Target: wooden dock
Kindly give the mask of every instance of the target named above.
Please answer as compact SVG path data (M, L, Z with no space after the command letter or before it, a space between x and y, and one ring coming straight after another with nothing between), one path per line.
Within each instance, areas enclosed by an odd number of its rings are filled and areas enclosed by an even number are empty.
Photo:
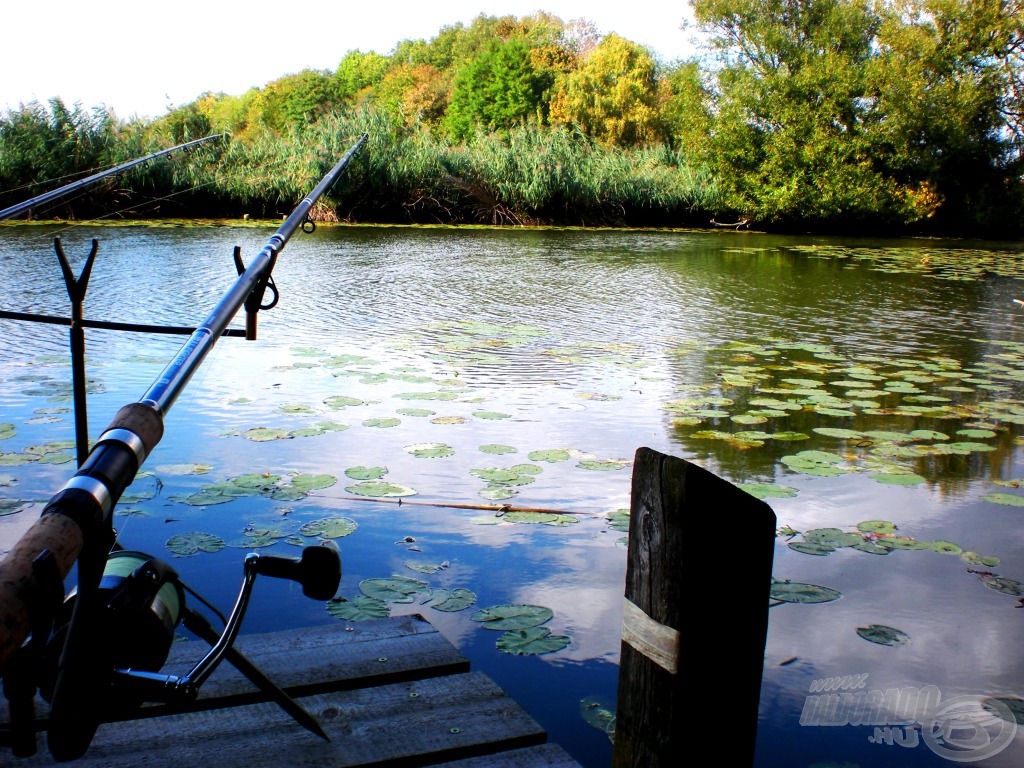
M304 729L225 660L202 688L200 697L188 711L171 712L162 707L147 708L145 718L102 724L84 758L60 764L52 759L41 734L35 756L15 758L5 746L0 753L0 765L30 767L63 765L86 768L158 768L190 765L202 768L319 768L444 766L448 768L581 768L562 747L552 743L537 722L486 675L471 670L468 660L422 616L414 615L239 637L235 647L314 716L331 740L326 741ZM199 641L177 642L164 672L184 675L209 647ZM3 701L2 719L6 722L6 705Z

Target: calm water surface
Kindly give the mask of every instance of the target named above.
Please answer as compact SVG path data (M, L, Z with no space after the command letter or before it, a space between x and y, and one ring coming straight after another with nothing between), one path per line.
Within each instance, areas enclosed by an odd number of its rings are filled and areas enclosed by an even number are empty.
M845 241L739 233L629 232L323 227L292 239L274 270L280 304L259 316L259 340L222 339L168 415L166 435L118 508L117 527L124 545L170 559L184 580L226 611L237 591L244 553L256 547L288 556L316 538L303 524L344 517L356 527L338 541L345 570L339 595L355 603L363 586L397 575L423 584L407 601L385 600L391 614L420 612L523 705L585 767L610 765L624 584L631 459L641 445L689 459L760 496L776 511L778 522L757 766L1023 764L1024 728L1013 734L1024 686L1021 640L1024 552L1022 443L1024 367L1024 245ZM233 281L232 247L252 258L273 228L74 228L0 227L1 310L67 315L68 301L51 242L58 234L78 272L92 236L101 240L85 306L86 318L177 325L199 324ZM0 425L0 498L12 500L0 518L0 549L7 550L74 470L67 337L62 327L0 319ZM140 398L183 342L182 337L91 330L87 332L90 436L96 438L119 407ZM812 708L818 680L858 675L863 691L912 695L929 686L974 729L941 732L911 718L881 730ZM501 652L498 633L472 619L477 610L509 604L546 607L555 650L521 656ZM340 621L294 585L269 581L257 587L244 632ZM702 600L730 600L731 541L744 527L711 509L692 512L692 545L721 551L720 570L688 574ZM252 472L292 492L295 477L330 476L309 491L225 496L224 485ZM727 763L730 712L714 710L693 736ZM199 533L218 543L219 551L187 554L171 542ZM457 589L471 590L476 602L457 611L438 608ZM500 504L548 513L496 514Z

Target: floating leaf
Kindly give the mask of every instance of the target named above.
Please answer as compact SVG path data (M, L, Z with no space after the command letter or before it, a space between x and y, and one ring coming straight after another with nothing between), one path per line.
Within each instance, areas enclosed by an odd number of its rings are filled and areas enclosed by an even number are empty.
M984 584L991 589L998 592L1016 597L1024 596L1024 583L1014 579L987 574L980 577Z
M0 498L0 517L16 514L26 508L32 502L16 499Z
M858 627L856 631L859 636L868 641L876 644L888 646L900 646L908 644L910 640L909 636L901 630L889 626L874 624L863 627Z
M548 449L546 450L538 450L532 451L528 454L528 458L532 461L542 462L549 462L553 463L568 460L571 456L570 451L563 449Z
M1000 558L993 556L983 556L978 553L970 551L965 551L960 554L961 560L970 565L984 566L990 568L998 566L1000 562Z
M836 600L841 597L841 593L835 589L807 583L784 581L773 581L770 590L770 597L775 600L788 603L801 603L810 604L830 602Z
M497 444L487 444L479 446L479 451L488 454L497 454L495 455L516 453L517 449L512 446Z
M326 398L323 403L333 409L339 409L347 407L362 405L366 404L365 401L352 397L341 395L337 395Z
M982 499L988 501L998 504L1010 506L1017 506L1024 507L1024 496L1010 494L1002 492L992 492L981 496Z
M609 521L609 527L614 530L625 532L629 531L630 509L620 509L609 513L606 516Z
M298 532L305 536L314 536L327 539L335 539L349 535L357 529L357 523L349 517L338 517L324 518L308 522L302 525Z
M412 417L425 417L434 415L434 411L428 409L418 408L400 408L395 411L400 415Z
M514 486L523 485L535 482L534 471L524 471L518 467L509 468L494 468L474 469L470 470L470 474L494 485Z
M335 598L327 602L326 607L329 614L341 620L350 621L361 621L384 618L390 616L390 608L386 602L364 595L359 595L350 601L344 598Z
M932 542L928 545L931 549L941 554L960 555L963 551L960 546L952 542L937 540Z
M181 557L193 555L199 552L214 553L224 548L225 544L220 537L210 533L202 532L189 532L176 535L167 540L165 547L175 555Z
M434 442L436 443L422 443L405 446L404 450L418 458L443 458L454 455L454 449L448 444Z
M247 430L241 434L243 437L252 441L261 442L282 439L287 439L291 436L285 430L260 427Z
M388 473L387 467L378 466L371 467L361 466L357 466L345 469L345 475L350 478L356 480L375 480L379 479Z
M10 423L0 423L0 440L12 438L16 433L15 425Z
M792 487L779 485L772 483L759 484L755 483L749 484L740 484L738 487L755 497L760 499L773 498L790 498L795 497L798 493L798 489Z
M433 574L439 572L448 566L447 562L437 564L423 563L419 563L411 561L407 561L403 564L411 570L422 573L429 574Z
M542 524L561 527L578 523L578 518L567 514L547 512L512 511L503 513L502 517L507 522L513 522L533 524Z
M367 596L388 603L413 603L415 595L428 592L429 588L426 582L402 576L395 576L390 578L374 578L362 580L359 585L360 591Z
M546 607L524 604L502 604L478 611L470 617L474 621L481 622L485 628L496 630L510 630L525 629L539 626L552 618L553 612Z
M556 652L568 646L571 641L569 637L560 635L552 635L547 627L529 627L531 628L506 631L498 640L496 644L499 651L516 655L536 655Z
M472 415L477 418L488 420L500 420L510 418L510 414L488 411L475 411Z
M511 498L519 494L514 488L503 485L491 485L479 491L479 495L483 498L493 501L500 501Z
M835 551L835 547L827 544L810 541L793 541L786 544L789 548L804 554L819 556L825 556Z
M337 482L337 478L329 474L317 474L299 473L292 477L290 481L290 486L303 491L311 491L324 489L332 486Z
M367 419L362 422L364 426L376 428L391 428L401 424L401 420L395 417L376 417Z
M580 713L585 722L601 731L614 741L616 718L614 708L595 697L587 697L580 701Z
M877 473L870 476L878 483L889 485L900 486L905 486L914 485L926 482L926 478L912 473Z
M630 462L626 460L617 460L608 459L604 460L584 460L579 462L576 466L582 469L602 471L611 471L620 470L628 467Z
M428 605L436 610L447 612L455 612L463 610L476 602L477 598L476 594L470 590L465 588L456 588L442 595L432 595Z
M407 487L391 483L368 481L359 483L353 486L346 487L346 491L355 495L380 498L389 497L400 497L413 495L417 494L415 490Z
M1005 697L987 697L981 701L983 709L1009 722L1014 722L1019 725L1024 725L1024 698L1013 696Z
M884 534L889 534L894 533L897 528L896 524L889 521L881 520L870 520L857 523L858 530L869 533Z

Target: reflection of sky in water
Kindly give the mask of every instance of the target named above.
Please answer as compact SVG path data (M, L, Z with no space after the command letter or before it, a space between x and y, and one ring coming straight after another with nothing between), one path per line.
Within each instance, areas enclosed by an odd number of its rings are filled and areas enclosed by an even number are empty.
M594 695L614 704L625 563L624 533L609 528L605 514L629 506L630 468L597 470L578 467L583 459L630 461L640 445L690 459L737 483L768 476L799 491L794 498L767 499L782 524L800 531L829 526L850 530L861 520L889 519L918 540L941 539L1001 560L999 574L1024 581L1024 536L1018 509L983 501L993 478L1021 477L1020 448L947 461L927 484L886 487L862 472L833 478L795 474L777 461L806 443L737 449L672 428L665 404L704 384L717 385L731 360L720 348L735 340L761 345L776 339L827 344L851 361L867 352L926 360L939 355L970 366L1002 350L977 338L1021 340L1024 317L1007 310L1019 287L1010 279L960 283L863 270L848 262L796 257L780 248L793 241L742 234L520 232L324 228L290 243L274 272L282 295L279 307L260 314L258 342L222 339L167 416L165 437L146 465L163 483L154 499L137 505L147 516L117 517L117 528L130 546L161 554L170 535L203 529L237 541L247 524L292 526L330 515L350 516L360 527L342 541L342 595L354 597L362 579L411 574L437 588L467 587L478 594L477 608L509 602L545 605L555 613L548 626L573 642L549 657L512 657L495 651L496 632L481 629L467 611L443 614L417 602L393 606L396 613L422 612L590 767L608 764L608 738L578 717L578 700ZM865 746L866 734L854 728L809 729L796 723L811 679L862 673L878 688L937 685L945 695L1024 694L1016 598L988 589L960 558L929 551L898 551L884 557L845 549L820 558L791 550L777 540L775 576L841 590L835 603L771 608L762 717L768 733L762 764L803 766L822 761L939 765L929 751ZM79 237L102 238L85 316L119 321L188 325L200 322L232 280L231 246L253 254L270 230L109 230L64 236L73 262ZM39 409L71 406L24 393L35 382L68 380L66 329L0 320L0 422L18 422L16 437L0 442L3 453L73 436L70 411L35 420ZM103 387L89 399L90 433L97 436L118 408L142 395L184 339L88 331L88 373ZM0 275L9 287L3 309L64 314L66 297L47 232L0 229ZM572 459L547 463L505 503L575 513L581 522L565 527L503 523L490 511L463 507L493 505L473 471L530 462L531 450L571 449ZM338 483L285 506L259 497L201 508L180 501L203 486L253 471L329 473ZM267 582L254 595L246 631L334 621L288 584ZM172 560L187 581L222 606L234 600L245 549L228 548L220 553ZM417 491L404 505L352 499L346 468L384 466L387 480ZM0 467L18 480L13 493L42 502L66 481L71 465ZM348 427L320 435L259 443L240 436L251 427L298 429L329 420ZM890 648L864 641L855 629L874 623L895 626L911 635L909 646ZM721 547L720 521L711 509L693 518L693 546ZM0 548L6 549L38 514L39 506L0 519ZM453 448L448 458L414 458L407 447L435 441ZM1019 741L983 765L1018 765L1024 749ZM188 463L211 465L206 475L162 474L157 468ZM448 563L435 575L412 574L405 562ZM363 404L334 409L324 401L335 394L359 398ZM363 423L375 417L399 417L396 428L373 428ZM760 349L747 363L763 369L774 361ZM514 454L487 455L485 444L511 445ZM455 399L420 399L408 395L440 392ZM801 428L834 422L805 415ZM463 423L432 423L436 417L460 417ZM400 414L401 409L428 409L426 416ZM285 412L298 404L310 414Z

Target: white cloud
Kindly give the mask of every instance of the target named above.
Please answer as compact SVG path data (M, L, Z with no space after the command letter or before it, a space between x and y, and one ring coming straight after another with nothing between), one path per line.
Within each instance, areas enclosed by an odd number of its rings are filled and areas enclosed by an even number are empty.
M105 104L121 117L162 115L169 107L190 102L207 90L235 95L301 69L333 69L350 50L374 50L388 55L402 39L431 39L445 26L471 23L479 14L525 16L543 10L568 21L582 17L594 23L601 33L615 33L649 48L666 61L689 55L689 33L681 28L690 11L688 3L666 3L662 0L617 3L574 0L458 0L441 4L422 3L418 0L395 0L366 4L313 0L299 5L252 3L248 5L180 0L173 4L152 4L111 0L94 4L53 0L41 16L39 6L16 4L5 10L5 42L0 48L0 110L17 108L25 102L61 97L68 105L78 103L87 108Z

